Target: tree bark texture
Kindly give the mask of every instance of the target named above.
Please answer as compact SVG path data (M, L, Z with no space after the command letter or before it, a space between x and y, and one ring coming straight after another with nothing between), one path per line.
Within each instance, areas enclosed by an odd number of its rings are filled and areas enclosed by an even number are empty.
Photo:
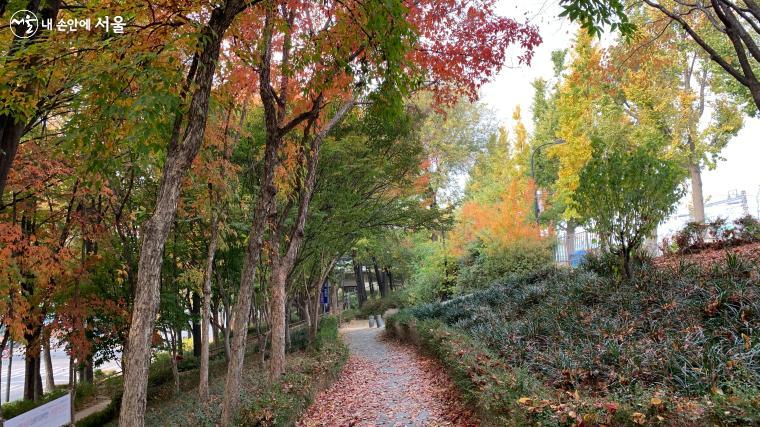
M212 214L211 227L211 235L209 241L204 277L203 292L203 304L201 312L201 342L199 392L201 402L206 406L209 399L209 386L208 382L209 366L209 356L210 338L209 334L211 299L211 287L214 259L216 251L218 234L218 216L215 209Z
M159 303L160 291L160 276L165 243L176 213L182 179L190 167L203 141L214 72L224 34L237 15L249 4L242 0L227 0L212 11L208 24L202 31L202 47L197 57L197 68L187 81L193 81L193 93L186 119L187 125L181 142L177 137L179 126L175 126L175 134L170 142L159 188L154 212L144 225L142 231L143 238L138 265L136 292L128 338L124 370L124 391L119 420L120 426L143 427L147 395L147 376L150 357L151 339Z

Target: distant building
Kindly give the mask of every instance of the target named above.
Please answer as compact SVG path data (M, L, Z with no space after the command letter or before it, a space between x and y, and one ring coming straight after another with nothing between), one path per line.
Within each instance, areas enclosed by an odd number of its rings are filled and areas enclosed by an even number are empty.
M728 220L734 220L746 215L750 214L748 200L746 191L737 191L735 190L728 193L724 199L720 200L716 200L705 203L705 213L706 221L709 222L719 218L724 218ZM687 206L679 206L678 211L661 224L658 228L658 236L660 241L665 237L669 237L684 228L687 223L691 221L691 214Z

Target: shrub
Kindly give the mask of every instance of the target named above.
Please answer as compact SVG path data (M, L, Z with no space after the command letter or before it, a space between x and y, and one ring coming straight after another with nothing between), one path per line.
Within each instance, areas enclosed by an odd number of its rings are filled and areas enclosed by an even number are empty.
M374 299L369 299L364 303L359 312L360 316L364 318L374 314L382 314L389 309L396 308L400 308L405 305L404 296L401 292L393 292L384 298Z
M462 259L457 280L457 284L460 292L466 292L487 287L496 281L510 275L519 274L525 274L546 268L552 264L554 260L553 248L548 242L536 241L524 241L520 243L498 248L493 248L487 251L481 248L475 247L471 248L467 256Z
M695 253L705 249L716 249L750 243L760 242L760 221L750 215L746 215L729 223L725 218L718 218L706 224L691 222L674 235L674 242L677 252L681 254ZM706 241L705 237L709 237L710 242Z
M342 311L340 315L343 322L349 322L355 319L359 314L359 310L355 309L347 309Z
M609 251L620 257L624 276L627 281L632 278L631 257L641 246L645 238L655 231L658 224L674 210L676 204L684 193L682 165L677 160L663 158L657 147L647 144L631 144L624 142L632 135L622 134L612 143L601 138L592 138L592 157L580 172L579 184L573 195L572 206L576 209L579 219L599 235L606 236L606 245Z
M620 261L618 257L605 251L601 251L599 252L587 252L580 262L579 269L595 273L603 277L607 277L611 278L616 277L620 277Z
M750 215L746 215L734 221L737 228L737 237L742 240L748 242L755 242L760 241L760 221Z
M694 222L688 222L684 228L675 234L674 238L674 242L680 253L686 253L690 251L698 250L704 248L705 244L704 238L706 233L707 227L705 224Z
M76 384L75 397L75 407L79 407L85 402L91 399L95 394L97 390L94 384L90 382L84 381Z
M291 328L289 334L290 332L290 344L286 351L296 351L301 350L307 347L309 343L308 329L305 326L300 328Z
M294 425L312 402L318 390L326 386L336 378L348 358L348 349L340 339L337 331L338 325L337 318L333 316L326 316L321 319L317 336L317 344L314 352L303 353L294 363L288 365L288 369L281 381L270 385L256 394L240 415L238 424L249 426L275 426Z
M315 343L317 349L321 349L331 343L338 341L338 318L334 316L324 316L320 319Z

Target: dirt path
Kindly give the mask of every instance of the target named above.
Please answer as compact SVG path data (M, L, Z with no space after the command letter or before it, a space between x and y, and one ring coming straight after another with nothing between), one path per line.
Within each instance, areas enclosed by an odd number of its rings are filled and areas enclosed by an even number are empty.
M333 386L319 394L299 424L303 427L322 426L469 426L478 424L470 412L463 406L453 385L443 369L436 361L421 356L411 347L383 339L382 329L368 328L366 321L356 321L340 331L350 348L350 358L340 377Z
M111 400L109 399L101 399L84 408L80 410L75 413L75 421L79 421L86 417L95 413L104 410L110 404Z

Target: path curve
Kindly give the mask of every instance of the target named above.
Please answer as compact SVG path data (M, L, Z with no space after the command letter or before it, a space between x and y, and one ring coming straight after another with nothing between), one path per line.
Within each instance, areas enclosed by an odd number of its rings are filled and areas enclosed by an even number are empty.
M347 342L350 350L349 359L337 381L330 387L319 394L298 425L302 427L334 426L473 426L478 424L471 412L462 403L454 386L439 363L421 355L413 348L384 338L383 329L369 328L366 321L354 321L348 327L341 329L341 334Z

